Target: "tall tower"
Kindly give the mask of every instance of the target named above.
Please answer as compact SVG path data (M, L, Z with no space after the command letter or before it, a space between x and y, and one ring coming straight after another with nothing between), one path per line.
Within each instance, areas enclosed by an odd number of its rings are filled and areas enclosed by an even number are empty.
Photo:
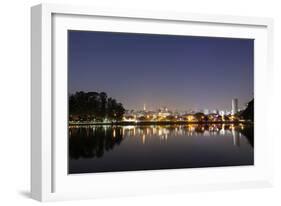
M143 110L146 111L146 105L144 103Z
M233 99L232 100L232 115L236 114L238 111L238 100L239 99L235 98Z

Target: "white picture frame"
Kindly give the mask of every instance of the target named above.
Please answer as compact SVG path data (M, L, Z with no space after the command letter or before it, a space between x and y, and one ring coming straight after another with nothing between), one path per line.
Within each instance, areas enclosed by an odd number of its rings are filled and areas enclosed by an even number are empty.
M197 191L273 186L273 134L269 132L268 114L267 112L270 107L271 98L273 70L273 23L272 19L267 18L209 15L169 12L138 11L103 8L96 8L65 5L47 4L41 4L31 8L31 63L32 79L31 92L32 96L31 103L32 112L31 119L31 197L37 200L44 201L91 198L141 194ZM67 89L67 83L66 40L64 40L67 29L93 30L93 26L96 30L111 31L118 31L169 34L185 34L226 37L252 38L256 39L255 52L255 165L248 167L233 167L146 171L98 174L69 175L65 172L67 168L65 138L56 138L66 133L66 110L62 109L67 103L64 94ZM192 31L187 29L187 25L193 28ZM121 24L117 25L113 22L117 21ZM264 136L267 138L258 138Z

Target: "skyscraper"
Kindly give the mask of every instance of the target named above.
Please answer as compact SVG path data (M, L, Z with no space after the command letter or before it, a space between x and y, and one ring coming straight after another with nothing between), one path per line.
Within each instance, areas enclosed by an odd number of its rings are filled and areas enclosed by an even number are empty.
M238 100L239 99L235 98L233 99L232 100L232 115L236 114L238 111Z

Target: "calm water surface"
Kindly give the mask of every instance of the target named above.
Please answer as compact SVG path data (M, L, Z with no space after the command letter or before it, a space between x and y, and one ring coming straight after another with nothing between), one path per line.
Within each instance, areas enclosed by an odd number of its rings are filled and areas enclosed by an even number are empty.
M166 125L122 126L70 126L69 131L69 174L78 173L107 172L118 171L146 170L163 169L189 168L225 166L254 165L254 153L253 126L238 124L237 125L211 124L205 125Z

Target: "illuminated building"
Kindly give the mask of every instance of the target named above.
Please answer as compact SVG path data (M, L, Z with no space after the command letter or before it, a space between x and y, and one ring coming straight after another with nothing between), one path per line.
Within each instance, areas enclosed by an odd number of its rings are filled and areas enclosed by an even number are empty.
M206 115L208 115L210 113L209 110L210 109L204 109L204 112L202 112Z
M214 109L216 110L213 110L214 115L215 114L219 114L219 110L218 109Z
M227 113L223 110L221 110L220 112L219 110L219 115L223 116Z
M233 99L232 100L232 115L236 114L238 111L238 100L239 99L235 98Z

